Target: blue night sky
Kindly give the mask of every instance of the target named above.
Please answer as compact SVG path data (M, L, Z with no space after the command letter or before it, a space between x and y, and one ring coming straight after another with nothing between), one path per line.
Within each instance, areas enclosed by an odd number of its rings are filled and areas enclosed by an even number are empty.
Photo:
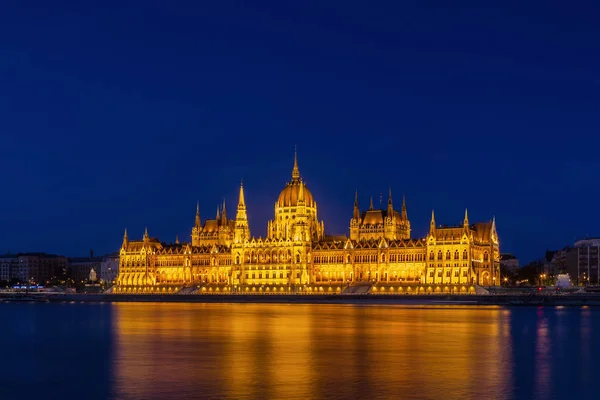
M252 235L264 236L275 200L291 174L294 145L297 145L301 173L314 195L329 234L347 234L356 188L363 208L391 186L398 206L405 192L414 237L426 234L432 208L439 224L460 224L466 206L472 222L496 218L503 252L514 252L524 263L586 235L600 235L599 193L600 171L600 25L592 2L463 2L461 7L442 1L339 2L147 1L5 1L0 6L0 167L2 181L0 201L0 252L43 251L72 256L117 251L126 227L132 239L141 238L144 229L165 241L188 240L199 199L202 218L214 217L217 204L226 198L229 216L234 216L240 179L244 181Z

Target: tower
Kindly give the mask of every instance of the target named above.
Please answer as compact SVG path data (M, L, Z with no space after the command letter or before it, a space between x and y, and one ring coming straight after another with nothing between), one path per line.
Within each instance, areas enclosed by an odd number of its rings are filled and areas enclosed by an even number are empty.
M200 240L201 234L203 229L201 224L201 220L199 208L199 202L198 200L196 211L195 222L194 226L192 230L192 246L199 246L200 244Z
M239 196L236 217L235 221L234 236L234 243L242 243L245 241L250 239L250 233L249 228L244 194L243 183L240 183Z

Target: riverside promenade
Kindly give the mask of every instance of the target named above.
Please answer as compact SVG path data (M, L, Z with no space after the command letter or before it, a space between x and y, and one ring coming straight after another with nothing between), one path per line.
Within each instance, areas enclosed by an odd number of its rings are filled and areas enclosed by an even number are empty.
M278 294L257 294L253 295L237 294L87 294L33 293L25 295L21 293L0 293L0 301L5 302L17 301L22 302L86 302L95 303L118 302L173 302L196 303L254 303L307 304L350 304L373 305L411 305L415 306L448 305L494 306L600 306L600 294L539 294L469 295L391 295L373 294L351 295L327 294L300 295Z

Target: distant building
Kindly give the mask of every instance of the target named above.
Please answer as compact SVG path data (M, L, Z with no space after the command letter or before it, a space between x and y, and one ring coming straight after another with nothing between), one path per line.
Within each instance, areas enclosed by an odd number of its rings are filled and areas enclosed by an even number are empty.
M500 266L504 269L513 273L519 268L519 261L517 257L516 258L513 254L507 253L505 253L500 255Z
M106 282L111 283L116 280L118 274L119 268L119 253L115 253L104 256L101 264L100 277L102 281Z
M17 267L19 263L19 258L17 254L6 254L0 256L0 281L10 281L13 276L13 271L16 271Z
M73 257L68 259L69 267L69 277L73 279L74 283L82 283L87 282L90 275L90 271L93 269L96 271L100 271L103 257L98 257L93 255L93 251L90 251L90 257Z
M8 254L0 256L0 280L8 280L17 279L22 282L30 281L34 283L43 284L52 279L63 274L67 268L67 260L64 256L42 253L19 253L14 255Z
M600 285L600 260L599 256L600 244L600 238L590 238L577 241L574 245L574 254L577 257L574 265L570 265L569 272L572 281L577 285Z

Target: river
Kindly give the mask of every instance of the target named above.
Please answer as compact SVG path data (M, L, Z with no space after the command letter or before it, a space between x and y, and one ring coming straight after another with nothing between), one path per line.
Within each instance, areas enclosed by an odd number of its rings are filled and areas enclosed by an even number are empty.
M600 354L600 309L547 307L346 305L311 304L86 303L42 304L13 303L0 305L1 330L0 398L7 399L337 399L597 399L600 395L595 381Z

